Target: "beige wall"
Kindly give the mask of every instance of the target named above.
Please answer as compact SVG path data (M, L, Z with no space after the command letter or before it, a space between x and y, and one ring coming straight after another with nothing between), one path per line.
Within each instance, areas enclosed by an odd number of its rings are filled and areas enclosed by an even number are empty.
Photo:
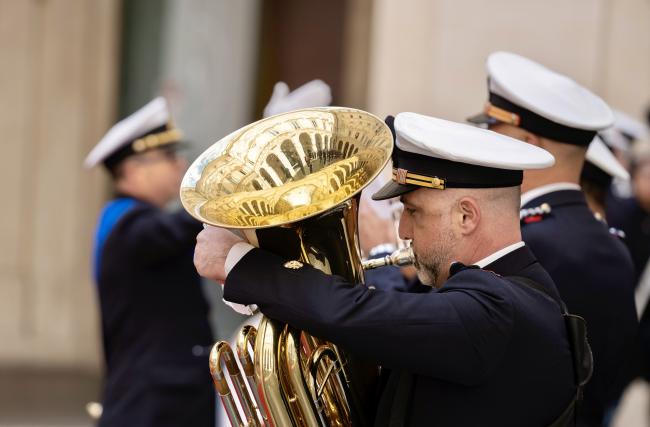
M367 109L381 115L404 111L414 111L459 121L481 109L486 99L485 59L490 52L497 50L509 50L529 57L572 77L601 95L615 107L640 118L650 99L650 3L646 0L549 0L545 1L515 0L374 0Z
M2 137L2 155L0 159L0 184L2 188L2 216L0 222L0 365L57 366L96 369L99 365L99 347L95 297L89 269L94 219L104 196L106 185L100 172L89 173L81 169L82 159L113 120L116 95L117 38L119 29L119 2L111 0L68 0L64 1L0 0L0 133Z

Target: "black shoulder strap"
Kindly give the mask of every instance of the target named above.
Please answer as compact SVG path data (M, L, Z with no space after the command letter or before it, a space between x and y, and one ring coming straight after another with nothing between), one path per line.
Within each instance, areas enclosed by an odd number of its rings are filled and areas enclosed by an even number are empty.
M512 282L529 287L545 295L553 300L559 305L564 319L567 332L567 338L569 342L572 355L576 387L576 394L574 398L562 413L549 427L555 427L576 426L576 420L577 410L582 399L583 388L589 380L593 372L593 357L590 346L587 339L587 331L586 322L582 317L575 315L569 313L563 301L552 294L543 286L537 282L529 278L520 276L507 276Z
M506 277L518 283L523 284L540 292L547 296L556 302L560 307L563 315L569 314L567 308L563 301L552 294L543 286L537 282L529 278L521 276L508 276Z

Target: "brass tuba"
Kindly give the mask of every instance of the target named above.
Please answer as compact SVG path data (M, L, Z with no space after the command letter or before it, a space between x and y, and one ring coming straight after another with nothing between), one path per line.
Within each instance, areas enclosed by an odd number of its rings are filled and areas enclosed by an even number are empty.
M365 111L336 107L299 110L270 117L241 128L214 144L193 162L181 183L181 199L186 211L204 223L241 231L251 244L279 254L287 259L308 263L326 273L339 275L354 283L363 283L363 269L356 230L359 192L378 175L390 158L392 147L392 134L383 121ZM232 424L238 426L330 426L367 425L371 406L363 387L372 385L377 373L377 367L358 369L363 365L337 346L272 319L263 317L257 328L245 327L240 333L235 354L229 344L222 341L215 344L210 356L210 368L216 388ZM371 268L392 263L408 263L409 255L403 253L370 263Z

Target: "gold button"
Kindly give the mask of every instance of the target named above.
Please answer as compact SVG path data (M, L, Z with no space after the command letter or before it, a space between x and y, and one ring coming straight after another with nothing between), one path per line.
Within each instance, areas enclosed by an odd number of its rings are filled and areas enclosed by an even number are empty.
M290 269L295 269L293 270L299 269L303 267L303 263L300 263L302 262L295 260L291 260L293 261L289 261L284 264L284 267Z

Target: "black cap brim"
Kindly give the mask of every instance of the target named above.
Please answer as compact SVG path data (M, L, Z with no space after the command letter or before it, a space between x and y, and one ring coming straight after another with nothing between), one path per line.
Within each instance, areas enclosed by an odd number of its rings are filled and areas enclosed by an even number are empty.
M384 200L400 196L407 193L415 190L422 187L414 185L405 185L399 184L394 181L390 181L385 185L378 191L372 195L372 200Z
M497 120L487 115L487 114L483 112L478 114L471 116L466 119L467 122L477 125L491 125L497 123Z

